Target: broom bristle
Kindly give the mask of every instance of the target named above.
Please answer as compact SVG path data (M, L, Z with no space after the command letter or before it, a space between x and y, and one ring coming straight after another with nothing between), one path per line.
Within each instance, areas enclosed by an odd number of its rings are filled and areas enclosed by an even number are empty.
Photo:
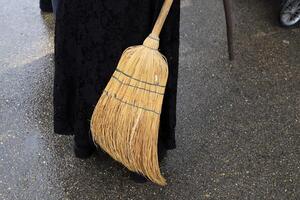
M161 174L159 166L157 148L159 127L160 123L160 116L166 84L168 76L168 65L164 56L157 51L159 41L149 36L142 45L131 47L125 50L120 60L117 68L99 100L95 108L91 121L91 129L94 141L113 158L121 163L130 170L146 176L152 181L160 185L166 185L166 181Z

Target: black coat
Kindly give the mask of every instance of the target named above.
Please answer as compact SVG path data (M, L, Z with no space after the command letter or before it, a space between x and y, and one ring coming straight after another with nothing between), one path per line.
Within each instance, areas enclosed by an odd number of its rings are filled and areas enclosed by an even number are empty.
M68 135L74 134L77 145L92 145L90 138L90 119L94 108L117 65L119 59L124 49L133 45L141 44L150 32L161 8L163 0L62 0L59 5L56 18L55 55L54 103L54 129L55 133ZM167 57L169 65L169 78L163 105L159 138L167 149L175 148L176 103L178 67L179 41L179 22L180 0L175 0L161 35L161 41L160 50Z

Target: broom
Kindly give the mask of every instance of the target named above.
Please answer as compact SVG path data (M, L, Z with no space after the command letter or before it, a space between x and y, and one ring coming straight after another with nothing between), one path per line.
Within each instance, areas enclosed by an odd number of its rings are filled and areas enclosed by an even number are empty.
M135 46L127 48L123 53L117 67L98 102L93 112L91 120L91 130L94 142L97 144L115 160L121 163L131 171L141 174L148 178L153 182L162 186L166 185L166 181L161 174L159 166L157 147L160 122L160 117L165 89L168 77L168 66L166 58L158 51L159 45L159 36L172 4L174 0L165 0L162 8L151 34L147 37L142 45Z

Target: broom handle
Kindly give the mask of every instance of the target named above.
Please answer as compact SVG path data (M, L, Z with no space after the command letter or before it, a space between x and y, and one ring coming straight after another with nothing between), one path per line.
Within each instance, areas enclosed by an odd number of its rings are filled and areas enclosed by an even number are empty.
M173 0L165 0L162 8L159 15L157 20L152 31L151 35L156 38L159 38L159 36L163 27L164 24L169 12L173 2Z

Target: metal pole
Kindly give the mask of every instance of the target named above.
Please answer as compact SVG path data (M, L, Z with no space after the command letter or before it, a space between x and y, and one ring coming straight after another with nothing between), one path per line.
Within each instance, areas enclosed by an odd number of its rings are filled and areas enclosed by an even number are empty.
M223 0L225 12L226 20L227 32L227 36L228 48L229 58L231 61L234 60L234 56L233 41L233 27L232 10L232 0Z

